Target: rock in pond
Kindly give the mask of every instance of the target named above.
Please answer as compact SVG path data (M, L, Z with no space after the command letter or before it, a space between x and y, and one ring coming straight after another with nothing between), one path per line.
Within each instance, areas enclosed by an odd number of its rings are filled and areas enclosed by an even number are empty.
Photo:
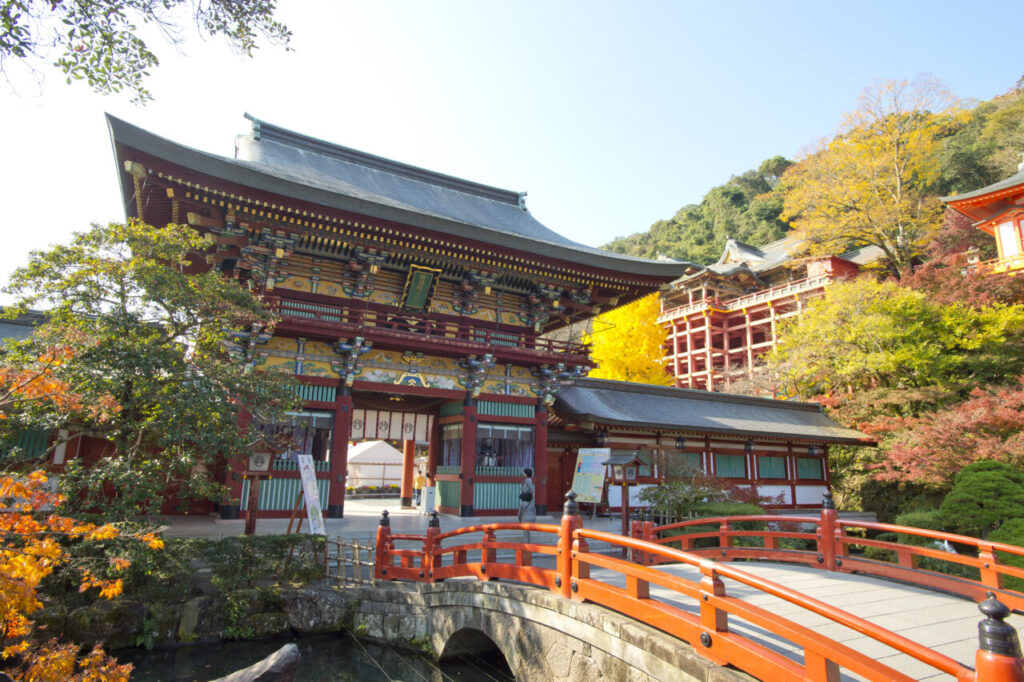
M210 681L213 682L291 682L299 661L299 650L296 644L289 643L263 660L251 666L226 676Z

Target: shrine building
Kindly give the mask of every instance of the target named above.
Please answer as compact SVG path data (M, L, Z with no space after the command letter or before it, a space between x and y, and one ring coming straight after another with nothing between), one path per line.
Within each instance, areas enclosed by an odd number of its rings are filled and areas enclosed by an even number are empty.
M729 238L719 262L706 266L684 263L685 272L672 283L661 299L662 312L657 320L669 330L666 345L666 369L675 379L676 387L728 392L736 381L752 381L758 370L758 359L774 347L777 339L777 325L784 319L801 314L809 301L822 297L827 286L840 279L856 276L862 267L879 259L883 252L877 247L869 246L839 255L812 257L796 257L801 242L791 236L757 248Z
M465 516L515 513L524 467L534 468L538 515L559 506L571 483L576 449L604 444L643 450L650 463L644 480L657 482L660 458L667 452L697 452L708 472L750 484L759 478L787 491L782 506L808 505L817 493L796 491L797 485L827 486L826 447L831 442L865 442L862 434L839 427L815 406L721 394L710 401L687 392L583 379L592 367L585 344L553 339L546 333L584 323L594 315L662 289L684 274L686 264L623 256L572 242L542 225L527 211L523 194L439 174L305 136L250 117L252 131L237 138L234 159L190 149L108 115L126 214L155 225L189 224L214 240L208 264L260 295L281 318L273 330L243 329L232 337L236 356L258 367L284 366L298 378L304 409L291 417L291 451L313 454L321 500L329 518L343 516L349 442L379 439L404 442L403 499L411 496L412 455L417 443L428 452L427 469L436 482L440 512ZM257 497L260 516L286 516L292 509L299 486L295 460L276 456ZM250 482L236 461L219 473L234 499L218 511L232 519L246 508Z
M974 221L974 226L995 238L998 254L997 259L976 265L994 272L1015 274L1024 268L1024 162L1015 174L1003 180L976 190L942 199L948 206Z

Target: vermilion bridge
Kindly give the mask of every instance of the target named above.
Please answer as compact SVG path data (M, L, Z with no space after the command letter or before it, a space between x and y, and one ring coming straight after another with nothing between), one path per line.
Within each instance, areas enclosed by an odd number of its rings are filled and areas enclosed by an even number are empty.
M907 680L949 677L963 681L1024 682L1024 663L1014 628L1006 620L1012 611L1024 611L1024 594L1002 587L1005 577L1024 579L1024 570L1006 563L1005 558L1024 557L1024 548L914 528L839 519L828 498L820 517L751 516L702 519L662 526L634 521L631 537L584 528L572 492L559 525L506 523L486 524L442 532L435 513L425 535L392 534L386 511L377 534L375 574L376 579L428 583L447 582L445 594L457 588L452 579L498 580L537 586L570 603L588 602L610 609L684 642L705 660L766 680ZM922 613L923 617L950 622L945 628L960 630L939 641L918 641L853 612L867 589L891 589L895 584L877 586L877 578L934 589L978 602L984 618ZM974 548L974 553L951 553L937 547L874 540L849 533L855 529L892 532ZM953 577L918 565L926 557L975 569L977 578ZM797 564L806 589L784 586L775 565L763 561ZM850 551L853 546L878 548L895 553L896 563L869 560ZM784 549L785 539L802 541L813 550ZM925 606L948 613L950 606L937 597ZM556 616L577 617L556 602L551 607ZM742 567L726 563L737 559L760 560ZM975 607L959 598L953 608ZM621 551L592 551L594 544ZM527 530L535 540L519 542ZM832 576L834 583L814 579ZM972 651L964 656L964 642Z

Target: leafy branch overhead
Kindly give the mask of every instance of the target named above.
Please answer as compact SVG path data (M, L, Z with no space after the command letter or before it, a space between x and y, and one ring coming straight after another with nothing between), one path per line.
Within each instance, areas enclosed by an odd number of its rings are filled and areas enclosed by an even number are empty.
M69 462L61 482L69 507L93 508L101 502L107 513L118 517L157 511L165 489L178 490L180 499L218 499L224 488L211 472L226 459L245 455L260 433L244 425L277 421L296 404L293 378L275 371L255 371L232 360L222 342L230 330L272 325L275 320L252 294L218 273L192 267L210 245L190 227L153 228L139 223L102 225L75 235L70 244L32 253L29 264L13 273L7 292L18 296L20 307L46 307L48 320L31 338L10 348L3 358L3 379L37 378L72 397L31 400L32 392L21 388L0 409L7 418L0 422L0 430L13 430L18 424L71 431L109 441L96 462L86 468L78 457ZM46 365L41 362L54 349L61 349L62 363Z
M251 57L261 37L287 48L291 38L290 29L274 19L275 0L18 0L0 0L0 68L6 69L9 59L27 62L49 59L66 75L68 81L83 80L98 93L109 94L128 90L139 103L153 98L143 83L160 60L140 34L140 28L154 26L173 45L184 43L182 25L189 19L201 35L224 38L238 53Z

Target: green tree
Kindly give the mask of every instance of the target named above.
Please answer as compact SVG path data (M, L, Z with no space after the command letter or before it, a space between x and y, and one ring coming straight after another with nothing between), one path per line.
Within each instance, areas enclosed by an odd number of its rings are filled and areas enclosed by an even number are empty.
M99 226L75 235L70 244L32 253L28 264L13 274L6 292L19 296L19 308L49 306L48 321L28 340L10 349L1 362L7 367L34 366L42 349L64 348L66 361L49 368L53 379L69 387L85 406L114 401L116 408L103 410L69 409L56 401L11 402L11 421L66 430L109 440L109 447L93 464L71 459L60 481L69 510L102 508L111 517L125 517L158 511L165 491L177 491L180 500L221 498L223 487L212 475L225 459L245 455L258 435L254 429L242 428L246 414L256 423L275 421L295 405L293 379L276 372L250 371L252 367L232 359L224 345L227 332L272 324L274 319L252 294L219 274L199 265L210 244L191 228L174 225L159 229L136 223Z
M664 368L664 346L668 330L656 321L660 310L660 300L658 294L652 294L632 303L602 314L595 318L592 331L584 340L591 345L591 357L597 366L589 375L598 378L661 385L669 385L672 379Z
M0 70L6 69L11 60L31 64L57 56L53 64L65 74L69 83L73 80L85 80L95 91L106 94L129 90L138 102L153 98L143 85L151 69L159 65L158 57L140 35L139 25L156 26L171 43L181 44L181 22L188 16L202 35L223 37L239 52L251 57L259 37L287 46L292 36L288 28L274 19L276 0L0 0Z
M913 259L922 252L930 234L939 227L942 211L939 201L928 191L936 176L935 156L940 148L940 141L952 126L963 125L956 102L938 81L929 79L911 81L880 81L863 92L858 109L846 115L839 132L830 142L821 142L815 152L789 169L784 177L785 203L782 219L790 220L812 254L834 254L858 247L877 246L885 253L889 272L898 278L909 273Z
M776 349L767 358L785 392L806 396L878 389L901 390L904 402L921 405L933 404L942 391L952 391L961 397L978 385L1012 380L1024 370L1024 306L993 305L975 308L959 303L943 305L931 301L926 294L889 282L882 283L864 277L828 286L824 298L811 303L806 311L783 326Z
M940 510L947 526L963 534L985 538L1007 520L1024 517L1024 473L1006 463L989 460L968 465L956 475L954 487L941 503Z
M699 205L691 205L681 208L673 218L656 222L648 231L617 239L604 247L611 251L652 258L662 255L701 264L715 263L721 255L727 239L732 238L754 245L760 245L782 238L788 230L788 223L779 218L783 208L783 198L779 183L781 176L792 162L779 155L764 161L758 168L733 177L725 184L710 190Z

